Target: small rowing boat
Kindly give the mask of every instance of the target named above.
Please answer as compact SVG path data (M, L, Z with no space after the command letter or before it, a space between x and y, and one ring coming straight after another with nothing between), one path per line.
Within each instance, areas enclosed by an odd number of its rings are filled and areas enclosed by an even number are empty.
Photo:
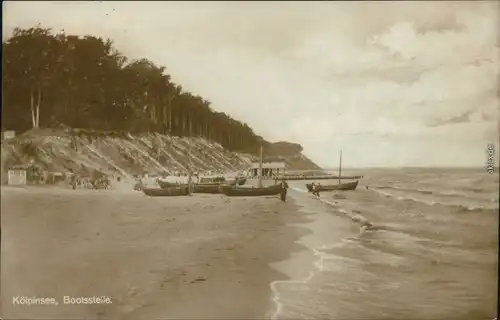
M240 186L244 185L246 183L247 179L246 177L238 177L237 180L237 184Z
M169 182L158 179L157 178L157 183L160 187L160 188L164 189L173 187L177 187L182 186L181 184Z
M356 182L343 183L339 184L327 185L319 185L318 188L318 192L327 191L347 191L354 190L356 189L358 185L358 181L354 181ZM306 184L306 186L309 192L313 192L312 184Z
M187 185L182 186L166 188L146 188L142 190L147 196L156 197L178 196L184 196L189 195L189 189Z
M220 184L216 183L211 183L213 184L194 184L193 187L192 192L195 193L217 194L221 193Z
M338 180L338 184L330 185L318 185L317 188L317 192L328 191L347 191L354 190L356 189L358 185L358 181L351 182L345 183L341 183L340 181L342 178L341 174L342 170L342 150L340 150L339 171L337 178ZM306 188L307 188L309 192L313 192L313 184L306 184Z
M221 193L220 188L221 183L204 183L200 184L192 184L192 193L203 193L216 194ZM161 189L165 189L182 187L186 187L189 185L187 184L175 184L166 182L159 180L158 183L161 188Z
M269 196L281 194L280 193L282 189L280 184L267 187L248 187L226 186L221 186L222 193L228 196Z

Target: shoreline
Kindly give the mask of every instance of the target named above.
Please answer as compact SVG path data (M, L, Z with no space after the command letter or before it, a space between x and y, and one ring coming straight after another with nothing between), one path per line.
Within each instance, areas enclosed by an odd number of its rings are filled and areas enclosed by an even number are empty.
M304 246L295 242L311 232L298 224L310 222L308 214L301 213L293 198L282 204L278 197L248 198L230 198L217 195L195 195L191 197L149 198L137 193L85 191L60 192L46 188L21 192L2 188L3 226L3 275L10 280L4 282L2 312L5 317L14 318L48 317L53 318L87 316L114 319L187 318L267 318L275 309L271 285L272 281L289 279L287 275L271 265L289 259L293 253L305 250ZM114 302L109 305L72 305L19 307L12 305L9 300L16 295L63 298L61 296L110 296Z
M278 263L280 272L287 275L286 279L275 279L270 285L272 291L275 308L272 313L268 314L267 319L275 320L282 316L288 319L291 317L286 307L290 307L287 297L287 288L296 284L306 284L319 273L324 270L323 264L326 254L321 251L333 244L341 243L342 239L348 237L356 235L359 230L353 229L353 222L351 218L332 212L339 209L336 204L332 206L331 202L323 198L319 200L309 196L304 192L294 191L294 195L298 197L294 200L298 212L303 216L307 217L307 221L296 223L294 225L307 230L308 232L295 241L304 248L297 252L293 252L290 257Z

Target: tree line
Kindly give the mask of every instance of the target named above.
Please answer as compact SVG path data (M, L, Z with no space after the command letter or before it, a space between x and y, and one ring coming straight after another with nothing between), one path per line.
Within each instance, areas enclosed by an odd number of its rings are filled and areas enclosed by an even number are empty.
M88 35L84 36L67 35L63 32L53 33L51 29L43 28L38 25L28 29L15 28L11 37L3 41L2 78L2 129L24 131L34 128L51 128L63 126L94 130L138 133L155 132L179 136L202 137L219 143L227 149L235 151L258 152L260 145L271 145L258 135L245 123L236 120L222 112L216 112L209 101L198 95L183 90L182 86L173 82L163 66L159 66L146 59L130 60L114 47L112 40Z

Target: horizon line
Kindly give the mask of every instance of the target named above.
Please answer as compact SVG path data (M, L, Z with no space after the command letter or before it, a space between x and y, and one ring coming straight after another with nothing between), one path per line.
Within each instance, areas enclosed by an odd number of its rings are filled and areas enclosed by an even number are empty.
M436 169L443 169L447 168L454 169L458 169L462 168L467 169L483 169L487 166L468 165L456 166L433 165L432 165L409 165L405 166L346 166L341 169L401 169L416 168L423 169L421 168ZM323 167L319 166L324 170L338 169L340 167ZM500 166L494 166L495 169L500 169ZM315 170L310 170L313 171Z

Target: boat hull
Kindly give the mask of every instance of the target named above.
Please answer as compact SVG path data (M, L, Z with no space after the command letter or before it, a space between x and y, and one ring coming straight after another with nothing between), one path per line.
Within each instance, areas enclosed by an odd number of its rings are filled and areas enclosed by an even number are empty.
M329 191L351 191L356 189L358 185L359 181L355 181L355 182L344 183L332 185L320 185L318 192ZM312 184L306 184L306 186L309 192L312 192Z
M218 183L202 183L200 184L193 184L192 187L192 193L218 194L222 193L220 188L222 184ZM159 181L158 183L162 189L177 188L182 187L186 187L189 185L185 184L180 185L178 184L171 184ZM234 187L234 183L230 185Z
M146 188L142 190L147 196L156 197L180 196L185 196L189 195L189 190L188 186L180 186L182 187L161 188Z
M249 197L256 196L269 196L276 195L280 194L282 189L280 185L272 185L274 186L259 188L249 188L230 186L221 186L222 193L228 196L241 196L245 197L245 196Z
M197 193L214 194L220 194L221 192L221 185L217 183L218 184L197 184L193 185L193 193Z
M173 183L164 181L158 179L157 182L157 183L162 189L166 189L174 187L184 186L184 184Z

